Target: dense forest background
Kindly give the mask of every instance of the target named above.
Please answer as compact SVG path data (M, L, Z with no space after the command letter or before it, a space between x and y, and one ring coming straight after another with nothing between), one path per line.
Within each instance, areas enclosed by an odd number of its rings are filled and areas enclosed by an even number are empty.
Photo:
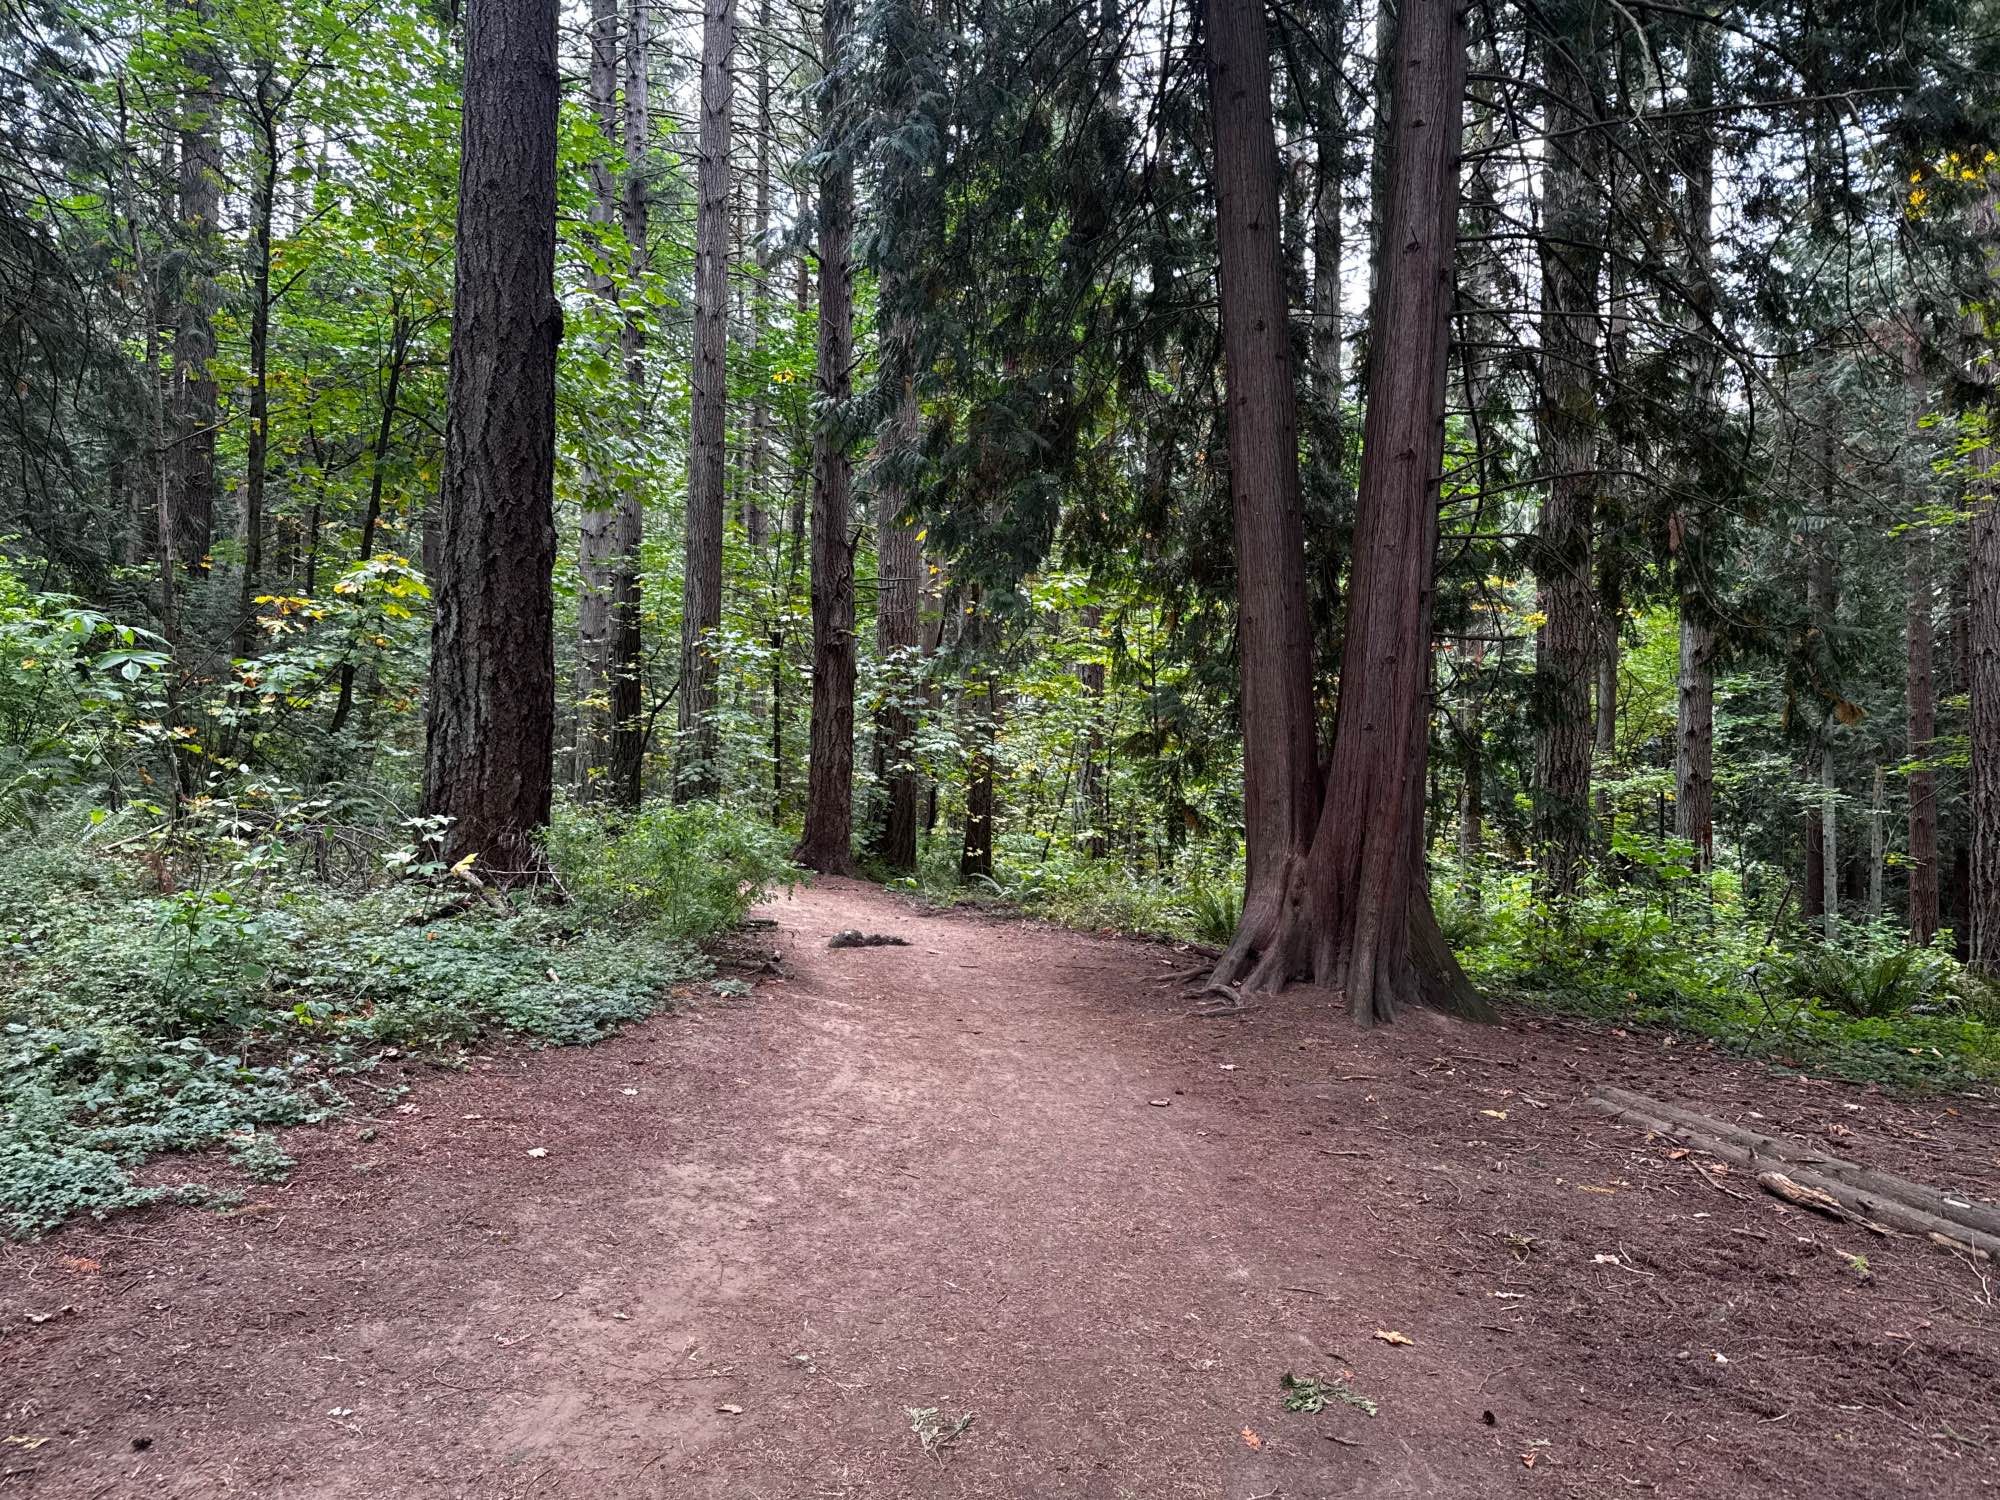
M689 948L797 864L1215 946L1214 1004L1299 976L1330 980L1382 1017L1400 1001L1514 993L1905 1081L1988 1071L2000 1040L2000 520L1992 512L1995 22L1984 4L1327 4L706 0L702 10L477 0L469 18L417 0L0 1L0 937L16 1225L142 1195L126 1169L149 1149L227 1138L248 1157L386 1045L448 1046L492 1025L580 1041L700 975ZM509 386L554 346L552 399ZM1361 746L1379 708L1416 737ZM447 939L409 922L462 907ZM556 74L533 55L553 14ZM509 288L554 290L529 317Z

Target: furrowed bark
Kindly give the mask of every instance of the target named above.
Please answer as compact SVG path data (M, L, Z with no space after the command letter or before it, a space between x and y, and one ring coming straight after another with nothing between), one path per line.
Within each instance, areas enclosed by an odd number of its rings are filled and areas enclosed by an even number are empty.
M675 779L676 801L712 797L720 790L719 743L715 715L719 669L714 636L720 625L726 464L725 459L726 358L728 310L729 166L732 96L730 59L735 35L734 0L704 0L700 144L694 292L695 326L679 697Z
M1237 636L1244 749L1245 900L1239 942L1276 918L1286 864L1309 842L1318 804L1316 728L1312 691L1313 651L1306 579L1302 491L1298 467L1296 381L1289 335L1279 216L1279 169L1271 98L1267 30L1261 0L1209 0L1203 18L1214 143L1218 237L1238 602Z
M452 341L425 770L425 810L452 818L443 843L448 861L476 854L487 878L505 881L540 873L535 833L547 821L551 798L554 709L553 609L555 361L563 320L554 293L557 77L555 0L474 0L468 11Z
M1299 976L1344 988L1353 1017L1363 1025L1392 1018L1400 1006L1417 1003L1475 1003L1435 927L1423 858L1423 793L1427 753L1432 616L1460 146L1461 99L1466 63L1464 16L1455 0L1405 0L1399 19L1381 269L1371 327L1398 330L1398 342L1373 341L1339 710L1323 807L1309 851L1288 863L1279 922L1252 937L1257 959L1243 981L1245 988L1275 988ZM1234 948L1216 974L1231 980Z
M819 171L819 306L817 383L821 413L813 448L811 601L813 662L808 788L804 830L794 856L798 862L823 873L852 873L852 781L856 663L853 511L847 427L851 394L852 330L851 243L853 207L852 173L840 140L849 104L840 61L852 26L852 0L826 0L822 25L823 56L829 75L821 93L823 156Z
M1596 432L1597 287L1602 227L1597 185L1601 154L1596 140L1591 82L1586 61L1594 52L1587 24L1573 24L1541 43L1546 143L1542 180L1544 233L1541 249L1541 391L1536 420L1541 464L1550 475L1537 528L1535 567L1541 623L1536 635L1534 816L1539 883L1557 901L1572 895L1585 867L1592 835L1589 799L1593 736L1590 697L1594 656L1591 551Z

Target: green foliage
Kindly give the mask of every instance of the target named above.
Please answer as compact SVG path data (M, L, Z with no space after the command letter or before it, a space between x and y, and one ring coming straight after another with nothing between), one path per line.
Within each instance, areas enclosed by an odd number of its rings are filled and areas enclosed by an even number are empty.
M1284 1410L1315 1415L1324 1410L1329 1400L1336 1400L1358 1409L1371 1418L1378 1414L1378 1403L1371 1398L1353 1391L1342 1377L1307 1376L1302 1378L1288 1371L1279 1382L1284 1393Z
M419 882L376 883L357 892L334 889L272 857L267 827L246 824L194 854L187 843L101 838L109 825L78 818L68 831L10 847L0 862L0 1209L12 1234L39 1234L69 1216L162 1201L205 1201L213 1190L141 1170L152 1157L222 1145L246 1177L274 1181L290 1166L271 1129L321 1120L346 1106L350 1089L392 1049L443 1058L499 1035L556 1045L587 1043L666 1004L672 987L708 972L693 944L735 921L768 881L788 873L773 835L714 808L651 809L614 834L599 817L566 808L552 844L579 898L573 908L522 899L493 908ZM208 884L161 892L160 871L206 869Z
M1687 1032L1802 1068L1924 1089L2000 1074L2000 1032L1992 989L1968 975L1943 947L1913 950L1892 930L1848 924L1837 944L1791 929L1771 934L1772 913L1744 897L1738 876L1694 873L1679 842L1620 838L1617 885L1595 876L1564 910L1539 900L1525 871L1480 869L1477 903L1470 901L1468 871L1440 869L1440 919L1466 970L1480 986L1542 1008ZM1783 885L1761 872L1770 900L1778 899Z
M584 912L608 926L639 926L663 938L691 942L735 924L770 884L793 881L798 874L788 857L789 840L781 831L715 803L675 805L661 803L621 820L568 803L557 808L548 837L548 850L569 894Z

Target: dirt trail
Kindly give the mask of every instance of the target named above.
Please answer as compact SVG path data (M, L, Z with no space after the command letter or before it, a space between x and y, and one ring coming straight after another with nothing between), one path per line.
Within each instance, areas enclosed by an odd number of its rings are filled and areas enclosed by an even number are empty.
M1190 1020L1165 949L971 916L923 914L860 884L827 880L767 907L787 976L584 1050L492 1056L456 1076L418 1071L405 1104L289 1138L300 1169L235 1216L154 1211L0 1253L0 1500L21 1496L477 1497L781 1497L1294 1500L1325 1496L1968 1494L2000 1484L2000 1329L1988 1269L1781 1208L1580 1107L1591 1084L1618 1081L1779 1132L1834 1133L1845 1153L1989 1195L2000 1181L2000 1116L1989 1099L1900 1102L1855 1087L1790 1080L1686 1046L1528 1018L1480 1029L1429 1019L1360 1037L1322 994L1288 995L1229 1022ZM1287 1372L1336 1376L1380 1407L1285 1413L1278 1381ZM911 1407L975 1420L939 1459L912 1433ZM902 934L911 946L827 950L844 928Z

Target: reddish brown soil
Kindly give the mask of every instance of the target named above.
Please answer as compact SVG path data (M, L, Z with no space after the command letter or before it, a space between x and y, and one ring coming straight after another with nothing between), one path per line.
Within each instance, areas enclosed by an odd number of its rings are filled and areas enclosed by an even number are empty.
M1190 1019L1166 949L963 915L922 915L865 886L831 880L770 906L789 977L585 1050L498 1056L463 1074L422 1074L406 1106L290 1137L300 1169L234 1217L166 1210L73 1229L0 1257L0 1496L507 1497L1031 1497L1612 1496L1971 1495L2000 1481L2000 1331L1987 1272L1915 1239L1884 1240L1782 1206L1581 1107L1591 1085L1614 1080L1780 1133L1837 1134L1842 1152L1989 1195L2000 1182L2000 1115L1988 1099L1897 1101L1857 1087L1788 1079L1684 1045L1526 1017L1478 1028L1428 1019L1361 1035L1320 994L1292 994L1227 1022ZM1286 1414L1278 1382L1284 1373L1340 1373L1381 1408ZM976 1416L941 1463L921 1451L907 1408ZM904 934L911 947L827 951L846 927ZM1838 1252L1866 1253L1865 1282Z

